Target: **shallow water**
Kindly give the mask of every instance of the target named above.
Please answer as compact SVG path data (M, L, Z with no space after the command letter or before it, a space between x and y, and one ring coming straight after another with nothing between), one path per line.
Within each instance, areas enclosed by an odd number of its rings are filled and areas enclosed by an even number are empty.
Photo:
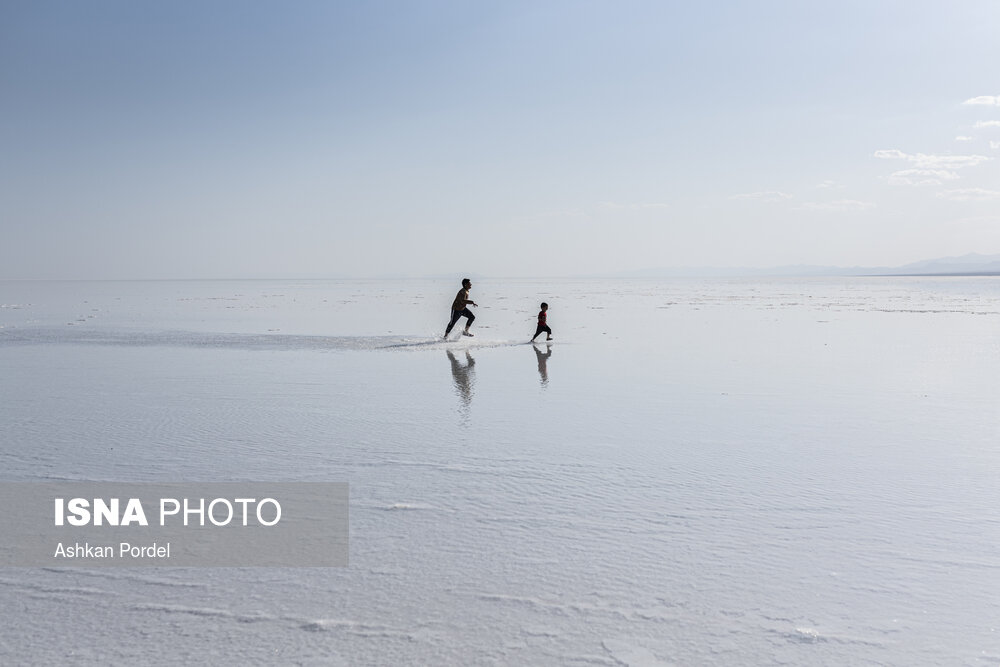
M5 569L0 574L4 627L0 663L170 662L344 664L995 664L1000 661L999 521L996 516L1000 423L1000 280L989 278L854 278L762 281L476 281L476 338L440 341L455 285L438 281L0 282L0 452L4 480L248 480L345 481L351 484L351 566L345 569ZM549 302L554 345L527 345L540 300Z

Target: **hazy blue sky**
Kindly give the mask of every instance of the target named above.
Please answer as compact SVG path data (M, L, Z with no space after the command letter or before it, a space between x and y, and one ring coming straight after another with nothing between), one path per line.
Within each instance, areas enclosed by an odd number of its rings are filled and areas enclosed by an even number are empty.
M0 0L0 278L254 277L473 273L501 276L563 275L682 265L892 264L967 252L1000 253L1000 4L994 0L789 2L421 2L61 2Z

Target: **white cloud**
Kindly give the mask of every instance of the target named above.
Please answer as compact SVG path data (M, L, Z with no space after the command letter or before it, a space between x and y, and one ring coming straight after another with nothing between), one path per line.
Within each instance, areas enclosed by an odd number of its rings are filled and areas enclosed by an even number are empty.
M974 166L992 159L986 156L976 155L933 155L920 153L914 154L908 154L896 149L874 151L874 157L881 159L903 159L912 163L916 168L925 169L955 169Z
M1000 198L1000 191L977 188L968 188L964 189L953 189L940 192L937 196L954 201L985 201Z
M841 189L844 187L842 185L833 180L824 180L816 186L819 189Z
M873 156L880 159L909 159L911 156L897 149L890 149L886 150L876 150Z
M973 137L961 135L955 137L955 141L965 142L972 141Z
M729 198L735 200L748 200L772 203L787 200L793 198L793 195L777 191L763 191L757 192L733 195Z
M990 147L995 150L1000 148L1000 141L990 141Z
M955 169L977 165L990 160L988 156L972 155L934 155L918 154L911 160L917 168L927 168L932 169L936 168Z
M974 127L978 129L983 128L1000 127L1000 120L992 120L988 121L979 121L975 123Z
M947 170L921 169L909 169L895 172L889 177L888 182L894 185L927 186L928 185L941 185L944 181L951 180L955 180L959 178L958 174Z
M977 105L1000 106L1000 95L996 96L980 96L968 99L961 104L965 105Z
M828 202L807 202L802 204L800 208L807 210L840 211L858 211L870 209L875 207L874 203L858 201L859 200L839 200Z

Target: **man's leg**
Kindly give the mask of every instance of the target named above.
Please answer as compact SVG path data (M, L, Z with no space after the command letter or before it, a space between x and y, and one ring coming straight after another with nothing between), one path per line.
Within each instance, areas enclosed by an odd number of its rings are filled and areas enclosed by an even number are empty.
M472 335L469 330L472 324L475 319L475 315L466 307L460 314L468 319L467 320L463 335L473 336Z
M452 312L450 321L446 328L445 337L447 337L462 314L462 312L453 310Z

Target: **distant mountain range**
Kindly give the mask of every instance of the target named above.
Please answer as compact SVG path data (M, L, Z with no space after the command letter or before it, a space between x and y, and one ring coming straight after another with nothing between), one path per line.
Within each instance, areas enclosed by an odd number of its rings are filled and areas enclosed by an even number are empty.
M895 267L847 267L804 265L793 265L764 268L737 267L731 268L699 267L657 268L615 273L613 277L708 277L773 276L929 276L1000 275L1000 255L986 255L971 253L961 256L930 259Z

